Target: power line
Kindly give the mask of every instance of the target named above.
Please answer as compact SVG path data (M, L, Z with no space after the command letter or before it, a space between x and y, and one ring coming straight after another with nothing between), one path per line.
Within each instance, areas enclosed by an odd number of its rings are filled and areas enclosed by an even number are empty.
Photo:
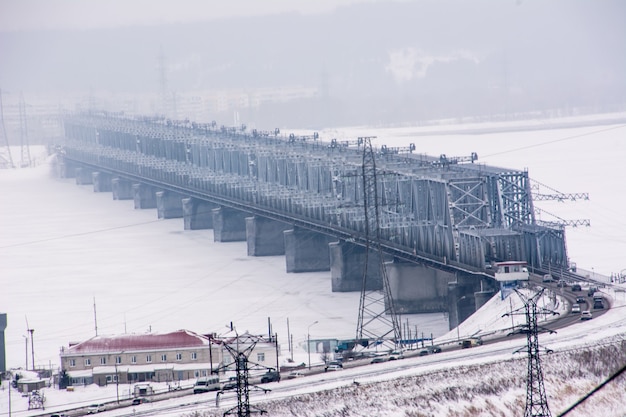
M486 155L482 158L501 155L520 151L548 145L551 144L566 141L575 139L604 132L622 128L626 127L626 124L622 125L614 126L607 128L593 131L557 139L548 141L541 143L530 145L525 146L504 151L494 153Z

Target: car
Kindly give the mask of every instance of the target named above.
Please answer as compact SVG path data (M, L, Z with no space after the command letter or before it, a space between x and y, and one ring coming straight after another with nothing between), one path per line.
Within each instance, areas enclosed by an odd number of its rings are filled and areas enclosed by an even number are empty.
M581 313L581 311L580 304L572 304L571 311L571 313Z
M300 371L293 371L289 373L287 378L290 379L294 379L299 378L304 376L304 373Z
M604 306L603 301L600 297L600 299L595 299L594 297L594 301L593 308L596 309L604 309Z
M398 351L392 351L389 356L389 360L397 360L404 359L404 355L402 351L400 350Z
M568 285L567 281L560 279L557 283L557 287L564 288L568 286Z
M377 356L373 358L370 363L372 364L377 363L381 363L386 362L387 358L386 358L383 356Z
M470 340L463 340L461 343L461 347L462 349L471 348L472 346L472 341Z
M586 303L586 298L583 296L579 296L576 298L576 302L580 304L582 303Z
M579 284L573 284L571 287L571 291L576 292L581 291L582 289L581 285Z
M51 414L50 417L68 417L67 414L59 413L53 413L55 414Z
M588 296L590 297L594 295L594 293L598 290L594 287L590 287L588 291Z
M581 313L580 321L581 320L585 321L587 320L591 320L592 318L592 314L590 311L586 310Z
M87 407L87 414L94 414L99 412L106 411L106 408L104 404L93 404Z
M138 397L133 399L131 405L138 405L149 402L148 401L148 399L144 397Z
M325 367L325 372L332 371L339 371L343 369L342 366L335 364L329 364L329 365Z
M233 377L235 376L228 378L228 381L224 382L223 387L222 385L222 390L226 390L235 389L237 388L237 377Z
M432 354L441 353L442 351L441 347L436 345L435 345L427 348L430 353Z
M278 382L280 381L280 374L278 371L272 370L268 370L261 378L261 383Z
M543 275L542 281L545 283L553 282L554 280L552 276L553 275L548 274L544 274L546 275Z

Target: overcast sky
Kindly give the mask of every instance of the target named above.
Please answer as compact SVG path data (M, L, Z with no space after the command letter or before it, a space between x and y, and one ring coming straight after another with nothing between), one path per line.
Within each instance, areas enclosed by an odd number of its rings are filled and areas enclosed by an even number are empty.
M39 29L115 27L136 24L146 24L197 21L234 16L264 15L285 12L299 12L305 14L326 12L340 6L361 2L388 1L398 0L221 0L0 0L0 31L9 31Z

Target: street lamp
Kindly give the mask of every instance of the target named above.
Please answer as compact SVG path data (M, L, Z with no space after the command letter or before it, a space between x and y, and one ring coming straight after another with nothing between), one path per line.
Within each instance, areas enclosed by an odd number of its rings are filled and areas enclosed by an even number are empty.
M311 363L310 346L310 328L314 325L318 323L318 321L316 321L314 322L308 326L307 331L307 342L308 362L308 368L310 371L311 367Z
M468 298L465 295L457 299L455 303L457 320L457 342L460 342L460 331L459 329L460 325L459 314L458 303L464 299Z

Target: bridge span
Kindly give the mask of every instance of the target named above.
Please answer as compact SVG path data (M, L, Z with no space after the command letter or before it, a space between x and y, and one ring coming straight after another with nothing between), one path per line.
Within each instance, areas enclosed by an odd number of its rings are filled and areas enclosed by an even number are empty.
M331 291L361 291L366 244L364 207L363 138L347 141L321 141L316 133L309 136L281 135L279 131L264 132L206 124L150 118L135 118L106 114L81 114L64 118L65 139L60 145L58 172L62 177L75 177L77 184L92 184L96 192L111 191L114 199L133 199L137 209L156 208L159 218L183 218L185 229L213 229L216 241L247 241L249 256L285 255L287 272L331 270ZM382 253L398 313L449 312L451 328L488 300L498 288L488 267L493 261L524 260L534 268L566 269L568 261L563 227L539 224L535 217L528 173L476 163L476 154L469 158L421 155L413 144L404 148L376 147L375 162ZM381 285L379 261L373 259L371 286Z

